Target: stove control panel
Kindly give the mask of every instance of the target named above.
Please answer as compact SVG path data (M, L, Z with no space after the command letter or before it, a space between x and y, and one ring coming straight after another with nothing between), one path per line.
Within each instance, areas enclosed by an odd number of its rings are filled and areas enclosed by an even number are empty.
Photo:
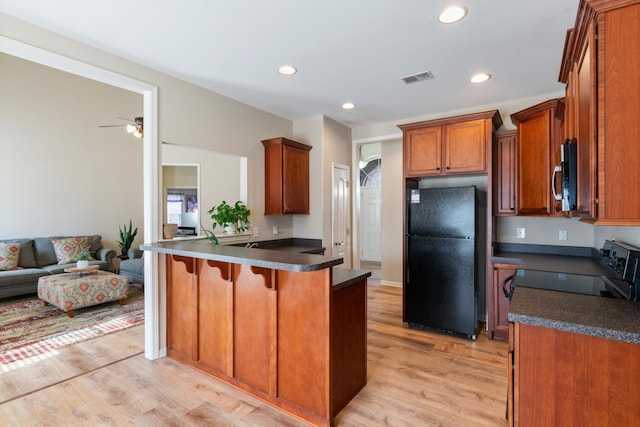
M624 243L620 242L606 240L600 252L601 258L600 263L613 270L624 280L632 283L636 283L640 282L640 253L640 249Z

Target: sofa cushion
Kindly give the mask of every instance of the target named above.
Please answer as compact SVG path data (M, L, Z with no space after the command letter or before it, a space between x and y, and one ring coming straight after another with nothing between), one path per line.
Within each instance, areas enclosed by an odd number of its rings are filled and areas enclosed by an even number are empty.
M88 237L71 237L73 238L52 239L52 243L56 257L57 264L68 264L77 261L79 256L83 252L89 252L90 248L89 239Z
M18 264L19 261L20 245L19 243L0 243L0 271L4 271L13 270L19 269Z
M6 271L2 273L2 277L1 281L2 285L0 288L4 288L8 286L22 285L31 283L33 286L33 292L37 292L36 285L40 277L49 275L49 273L41 269L33 268L26 268L26 269Z
M34 243L33 239L27 238L21 239L10 239L0 240L0 243L20 243L20 251L18 265L23 268L34 268L38 267L35 256L33 243Z

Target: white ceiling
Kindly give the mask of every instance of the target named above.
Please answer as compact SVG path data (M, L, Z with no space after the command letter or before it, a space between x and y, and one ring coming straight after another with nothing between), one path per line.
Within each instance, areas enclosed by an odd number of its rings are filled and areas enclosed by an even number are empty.
M574 24L579 0L453 0L469 9L468 16L457 24L442 25L436 20L439 12L453 1L434 0L0 0L0 12L10 15L187 81L285 118L293 120L314 115L324 115L352 127L490 105L504 101L562 91L563 86L557 80L566 31ZM430 69L436 79L407 85L400 78ZM485 84L472 84L467 79L480 70L494 76ZM285 63L295 65L300 72L290 77L279 75L275 69ZM339 107L345 100L357 104L356 110L344 111Z

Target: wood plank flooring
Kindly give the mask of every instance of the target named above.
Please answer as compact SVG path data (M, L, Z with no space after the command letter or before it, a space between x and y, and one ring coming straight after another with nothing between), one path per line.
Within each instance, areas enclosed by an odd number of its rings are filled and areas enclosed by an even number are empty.
M55 354L31 364L0 374L0 425L5 426L114 426L301 426L305 424L209 376L167 358L154 361L145 360L143 352L143 327L137 327L61 349ZM447 335L410 329L402 323L401 289L381 285L371 279L368 292L368 384L336 418L335 426L505 426L507 343L488 340L484 331L475 342Z

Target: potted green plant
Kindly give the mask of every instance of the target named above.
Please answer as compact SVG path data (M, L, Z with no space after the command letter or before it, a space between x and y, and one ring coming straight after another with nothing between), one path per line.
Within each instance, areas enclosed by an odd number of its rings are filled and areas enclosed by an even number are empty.
M90 256L89 252L85 251L81 251L78 255L76 259L76 267L79 269L84 269L88 267L89 265Z
M123 256L126 256L136 236L138 231L137 227L132 230L132 221L130 220L128 229L125 223L123 226L123 228L119 227L120 240L116 242L119 244Z
M208 212L212 219L214 228L217 226L224 228L227 234L236 234L236 230L241 233L248 230L250 223L249 219L250 211L241 201L236 201L232 207L223 200L220 204L211 208Z

